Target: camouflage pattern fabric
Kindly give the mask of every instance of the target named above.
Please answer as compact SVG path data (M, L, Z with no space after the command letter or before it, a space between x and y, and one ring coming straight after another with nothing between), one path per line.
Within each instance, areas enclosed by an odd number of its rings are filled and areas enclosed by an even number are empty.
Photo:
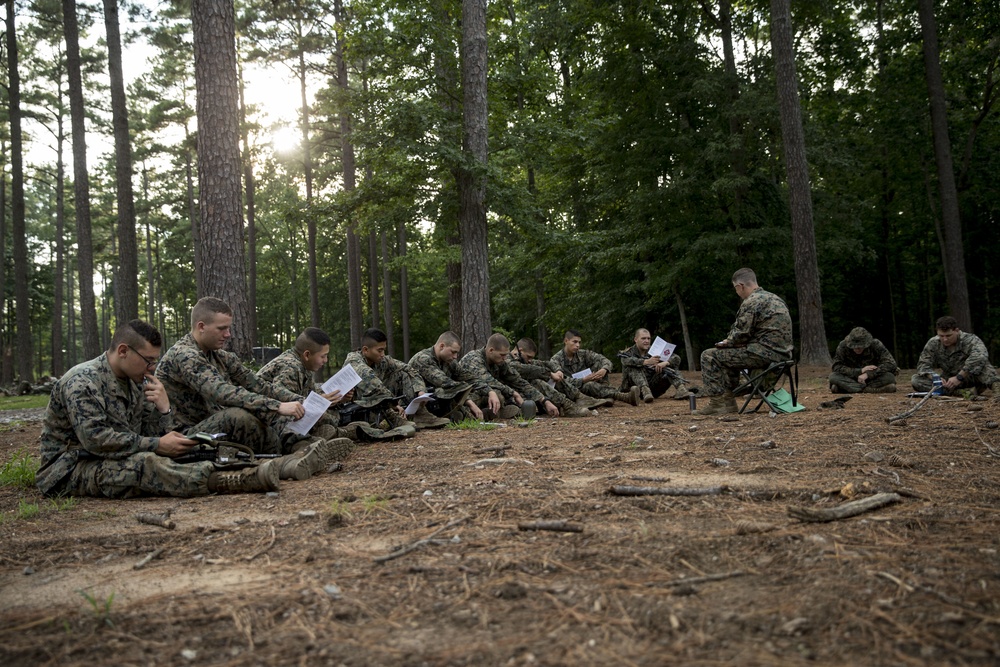
M871 343L860 354L856 354L846 339L841 341L837 347L828 381L845 393L860 393L866 386L873 389L895 383L898 367L894 358L881 341L873 338ZM869 365L876 366L877 370L869 372L865 386L856 380L862 373L862 368Z
M544 400L544 396L523 378L505 360L499 364L491 364L486 356L485 347L468 352L462 359L460 363L466 370L482 380L500 397L502 403L513 403L513 392L519 393L524 400L530 400L536 402L540 407ZM477 404L485 407L487 396L478 397Z
M418 373L404 362L385 356L379 364L371 365L359 349L348 354L345 360L345 365L351 365L362 379L355 389L355 402L367 407L391 397L402 396L408 402L417 395L426 391L426 385Z
M414 354L409 361L409 366L418 373L428 388L442 389L449 393L470 384L473 390L469 397L474 400L487 397L490 387L481 377L477 376L461 365L458 360L451 360L445 363L438 360L434 352L434 348L430 347Z
M758 287L743 300L727 339L735 347L706 349L701 356L701 363L704 389L702 395L715 396L732 391L739 384L739 370L765 368L773 362L790 360L792 355L792 324L787 306L779 297Z
M680 388L687 382L678 371L681 361L680 356L673 354L668 361L668 366L661 371L652 366L647 366L643 362L652 356L647 352L640 352L638 346L634 345L618 353L622 364L623 376L620 391L626 392L633 386L648 387L655 398L661 396L672 387Z
M302 397L281 386L262 381L231 352L223 350L203 352L189 333L175 343L163 356L157 368L156 374L166 388L179 425L188 433L197 431L224 432L230 440L250 446L257 453L278 453L279 449L277 435L290 419L277 413L281 402L301 401ZM210 417L226 409L243 410L249 414L236 419L230 410L228 418L235 420L231 427L240 429L246 434L237 439L237 430L212 430L214 422L208 421Z
M563 372L565 377L564 382L572 386L578 391L595 398L614 398L618 391L609 385L608 374L599 380L584 383L571 377L575 373L588 369L595 372L604 368L610 374L613 370L613 365L611 361L599 353L590 350L582 349L578 350L572 360L566 357L565 350L561 349L553 355L551 361L555 362Z
M297 395L306 396L312 391L323 394L321 384L314 381L313 374L305 368L299 355L293 348L285 351L262 367L256 374L258 378L265 382L280 386ZM341 403L328 408L327 412L316 423L309 433L316 434L318 428L325 425L338 426L341 420L340 413ZM282 444L282 453L291 453L296 446L306 441L306 437L284 431L280 436Z
M54 385L46 412L41 438L41 468L36 475L36 485L44 495L80 495L121 498L144 494L175 496L203 495L208 493L207 481L213 466L181 464L153 453L159 445L159 436L174 428L173 412L162 416L151 402L146 401L141 387L129 379L120 380L113 374L106 353L97 358L75 366Z
M549 384L552 373L560 370L555 362L538 360L524 361L515 347L506 357L507 362L522 378L526 380L547 399L562 410L572 408L575 400L560 389L565 388L578 399L580 392L564 380L553 385Z
M994 367L990 364L986 347L981 339L973 334L963 331L953 347L948 351L937 336L930 339L926 344L918 360L917 373L912 376L911 381L914 390L926 392L933 388L931 374L939 367L941 377L945 379L956 376L960 371L964 377L961 388L976 388L977 390L989 388L1000 379Z

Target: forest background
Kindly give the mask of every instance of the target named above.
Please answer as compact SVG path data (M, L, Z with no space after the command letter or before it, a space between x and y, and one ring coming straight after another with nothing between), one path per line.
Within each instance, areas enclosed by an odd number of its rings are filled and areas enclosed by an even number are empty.
M198 297L235 278L237 295L236 347L287 347L304 326L319 325L333 336L333 362L338 363L368 325L390 333L390 354L405 359L451 327L469 344L481 344L482 320L469 332L469 312L485 316L487 328L539 339L543 356L558 348L565 328L578 328L587 346L613 357L640 325L681 345L692 368L700 350L726 335L739 303L728 278L741 265L756 269L762 286L782 296L791 309L799 343L805 306L821 307L822 320L809 326L823 341L808 357L823 360L852 326L864 325L911 368L939 316L952 312L996 354L1000 345L1000 309L992 297L997 287L1000 127L997 111L1000 5L990 0L819 0L791 6L796 104L808 168L806 227L793 225L796 209L772 33L788 1L440 0L194 1L122 6L124 58L149 57L139 75L115 92L116 1L6 0L0 250L1 383L61 372L105 349L117 321L138 315L158 325L170 344L189 330L188 313ZM233 50L237 88L213 89L196 71L194 18L229 4L235 41L202 32L202 49ZM222 132L207 133L203 105L221 97L235 102L221 120L239 146L239 169L204 169ZM212 219L212 176L233 181L241 193L232 237ZM469 183L481 190L485 255L469 255ZM247 103L247 87L285 97L295 89L295 118L276 118L269 102ZM473 270L487 277L485 305L462 291ZM815 253L813 278L799 270L803 247ZM486 55L478 80L489 84L477 101L474 54ZM468 114L474 105L485 113L481 138ZM74 59L73 32L82 45Z

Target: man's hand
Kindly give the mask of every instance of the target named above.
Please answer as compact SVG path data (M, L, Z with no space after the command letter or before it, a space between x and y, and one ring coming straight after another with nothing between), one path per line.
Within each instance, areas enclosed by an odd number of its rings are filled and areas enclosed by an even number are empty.
M466 401L466 405L476 420L482 421L484 417L482 411L475 402L470 399Z
M512 398L515 404L519 406L523 404L524 400L522 396L517 392L515 391Z
M658 356L652 356L643 361L643 365L648 366L652 366L657 365L661 362L661 358Z
M729 348L733 346L731 342L727 339L725 339L716 343L715 343L714 347L719 348Z
M962 381L957 375L946 379L942 383L944 387L950 390L956 389L960 387Z
M857 377L857 381L862 385L865 385L869 377L867 373L863 372L862 374Z
M865 366L861 369L863 373L870 373L877 370L878 367L875 365L869 365Z
M488 398L488 408L491 413L495 415L499 413L501 405L500 400L494 389L489 391Z
M305 412L304 408L301 402L294 401L290 402L282 402L279 406L278 413L283 416L291 416L296 420L300 419L304 416Z
M562 371L557 371L550 374L551 379L556 382L560 382L564 380L565 377Z
M169 412L170 408L169 398L163 385L155 376L147 373L143 385L143 389L146 400L153 403L158 411L162 414Z
M329 401L334 405L342 402L346 398L341 396L339 388L334 390L326 394L322 394L323 398Z
M656 365L656 370L659 372L663 372L668 366L669 368L669 361L661 361L660 363Z
M543 406L547 414L551 417L559 417L559 412L558 407L553 404L552 402L547 399L544 399Z
M197 444L196 442L175 431L170 431L160 437L155 453L159 455L173 458L188 453L193 446Z
M607 370L603 368L599 370L590 374L582 379L582 382L587 383L585 382L597 381L601 379L607 375Z

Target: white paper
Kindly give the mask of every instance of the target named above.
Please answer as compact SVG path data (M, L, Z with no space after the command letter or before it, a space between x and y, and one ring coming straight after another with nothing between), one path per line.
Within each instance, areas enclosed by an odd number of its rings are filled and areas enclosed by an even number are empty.
M664 361L668 360L673 355L676 345L667 342L658 336L657 335L649 350L650 356L659 357Z
M305 410L305 414L301 419L288 423L285 428L285 431L299 434L305 436L330 406L331 402L315 392L311 392L304 400L302 404Z
M422 403L426 403L434 398L434 395L430 393L424 393L415 397L407 406L404 411L407 416L414 415L417 411Z
M324 394L328 394L335 390L340 390L341 397L345 395L361 382L361 378L351 365L348 364L343 367L333 376L323 383L322 388Z
M582 379L591 375L593 371L589 369L585 369L571 375L575 379Z
M550 379L549 378L548 383L549 386L554 388L556 385L556 381L552 379Z

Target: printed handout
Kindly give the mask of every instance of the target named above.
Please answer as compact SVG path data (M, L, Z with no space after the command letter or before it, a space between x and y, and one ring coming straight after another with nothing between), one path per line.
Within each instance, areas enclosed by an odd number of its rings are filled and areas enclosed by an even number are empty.
M315 392L310 392L303 402L303 406L305 410L305 414L301 419L290 422L286 425L285 430L305 436L330 406L331 402Z
M658 336L657 335L649 350L650 356L659 357L665 361L669 359L676 349L676 345L667 342Z
M339 390L341 397L345 395L361 382L361 378L351 365L346 365L324 383L321 388L326 395L335 390Z

